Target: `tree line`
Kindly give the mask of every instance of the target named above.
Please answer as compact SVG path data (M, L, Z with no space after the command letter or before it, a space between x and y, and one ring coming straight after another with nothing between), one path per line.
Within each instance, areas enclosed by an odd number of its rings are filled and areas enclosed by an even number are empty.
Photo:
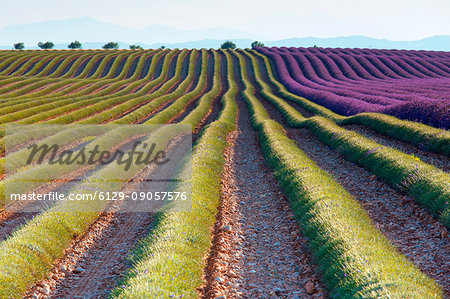
M40 42L37 44L39 48L44 49L53 49L55 43L48 41L44 43ZM220 48L223 49L236 49L236 44L231 41L225 41ZM118 49L120 45L116 42L110 42L103 45L102 49ZM82 49L82 44L78 41L74 41L66 46L70 49ZM25 44L23 42L19 42L14 44L14 49L18 50L22 50L25 48ZM250 44L252 48L260 47L264 47L263 42L255 41ZM135 50L142 50L143 48L142 46L133 44L129 46L130 49ZM159 48L161 49L165 49L164 45Z

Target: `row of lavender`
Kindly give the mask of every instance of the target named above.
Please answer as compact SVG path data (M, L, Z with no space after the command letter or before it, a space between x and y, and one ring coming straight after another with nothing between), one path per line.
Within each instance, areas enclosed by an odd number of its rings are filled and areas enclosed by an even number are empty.
M292 92L309 99L340 114L348 116L363 112L375 112L389 114L399 118L422 122L434 126L448 129L450 125L450 52L414 51L396 50L350 49L307 48L286 48L257 48L261 53L267 55L272 62L280 81Z

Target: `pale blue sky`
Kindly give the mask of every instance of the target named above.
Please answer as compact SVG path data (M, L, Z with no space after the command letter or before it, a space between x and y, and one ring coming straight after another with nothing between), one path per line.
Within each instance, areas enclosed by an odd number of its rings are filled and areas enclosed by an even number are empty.
M257 34L267 39L277 39L308 36L323 37L345 36L354 34L397 40L413 40L435 35L450 35L450 0L444 0L345 0L341 1L325 0L310 0L306 1L290 0L161 0L24 0L17 1L0 0L2 15L0 19L0 27L50 20L58 20L88 16L103 21L134 28L141 28L153 24L159 24L188 29L215 27L225 27L243 30Z

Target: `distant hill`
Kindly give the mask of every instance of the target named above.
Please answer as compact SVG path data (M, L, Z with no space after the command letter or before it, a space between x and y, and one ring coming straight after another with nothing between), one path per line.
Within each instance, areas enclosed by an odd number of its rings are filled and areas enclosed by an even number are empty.
M96 20L88 17L83 18L58 21L49 21L38 23L11 26L0 29L0 45L9 49L11 49L14 43L24 42L27 49L37 48L37 42L51 41L56 44L64 44L65 49L70 41L78 40L83 43L90 42L101 43L102 45L107 42L112 41L128 44L140 43L141 44L170 43L181 43L206 39L241 39L245 38L254 39L259 39L257 35L233 29L223 28L213 28L190 30L184 30L161 25L152 25L142 29L136 29L124 27Z
M392 41L385 39L378 39L361 36L354 36L330 38L316 38L312 37L287 39L278 41L266 42L266 45L279 47L283 46L290 47L311 47L315 45L319 47L361 48L393 49L424 50L450 51L450 35L444 36L435 36L415 41Z
M38 41L51 41L55 43L55 49L67 49L67 44L75 40L79 40L85 49L99 49L106 43L112 41L119 42L120 48L127 48L131 44L139 44L145 48L159 48L162 44L169 48L218 48L226 40L232 40L241 48L248 48L253 40L264 40L259 36L247 32L226 28L211 28L191 30L184 30L161 25L152 25L142 29L133 29L99 21L88 17L57 21L49 21L38 23L11 26L0 29L0 49L12 49L14 43L24 42L26 49L38 49L37 45ZM327 38L319 38L311 37L286 39L275 41L264 41L266 46L309 47L316 45L320 47L363 48L398 49L450 51L450 35L444 36L435 36L415 41L392 41L384 39L378 39L362 36L354 36Z
M376 39L363 36L356 36L329 38L315 38L313 37L288 39L276 41L264 41L265 46L282 47L312 47L315 45L319 47L344 48L365 48L388 49L428 50L443 51L450 51L450 35L448 36L436 36L416 41L392 41L384 39ZM219 48L224 40L205 39L197 41L183 43L165 44L168 48ZM253 39L232 39L239 48L249 48ZM160 47L161 43L149 45L149 48L155 48Z

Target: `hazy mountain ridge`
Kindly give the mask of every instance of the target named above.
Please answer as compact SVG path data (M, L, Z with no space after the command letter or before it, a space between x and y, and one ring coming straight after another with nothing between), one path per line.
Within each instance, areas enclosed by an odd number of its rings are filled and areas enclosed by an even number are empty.
M429 50L442 51L450 51L450 35L446 35L444 36L435 36L415 41L393 41L385 39L378 39L362 36L353 36L330 38L316 38L312 37L288 39L271 42L267 42L267 45L281 47L281 46L292 47L297 47L300 45L306 47L310 47L316 45L319 47L346 48L366 48L389 49Z
M109 41L119 42L120 48L127 48L131 44L139 44L145 48L159 48L162 44L169 48L219 48L222 42L229 39L234 41L239 48L248 48L253 40L263 40L266 46L309 47L316 45L320 47L365 48L394 49L427 50L450 51L450 35L440 36L435 36L415 41L392 41L384 39L377 39L364 36L353 36L326 38L307 37L286 39L275 41L267 41L255 34L228 28L211 28L191 30L184 30L162 25L152 25L142 29L136 29L124 27L99 21L88 17L58 21L49 21L38 23L11 26L0 29L0 49L12 49L14 43L24 42L26 49L38 49L37 45L38 41L51 41L55 43L55 49L67 49L67 44L75 40L79 40L85 49L95 49L100 48Z
M0 45L4 46L8 46L18 42L24 42L27 48L36 47L38 42L51 41L56 44L64 43L66 44L74 40L78 40L83 42L105 42L114 41L128 44L139 43L148 45L156 43L179 43L207 39L225 39L230 38L239 39L246 38L255 39L259 38L257 35L242 31L225 28L212 28L189 30L184 30L162 25L153 25L140 29L129 28L103 22L87 17L82 18L58 21L49 21L38 23L11 26L0 29Z

